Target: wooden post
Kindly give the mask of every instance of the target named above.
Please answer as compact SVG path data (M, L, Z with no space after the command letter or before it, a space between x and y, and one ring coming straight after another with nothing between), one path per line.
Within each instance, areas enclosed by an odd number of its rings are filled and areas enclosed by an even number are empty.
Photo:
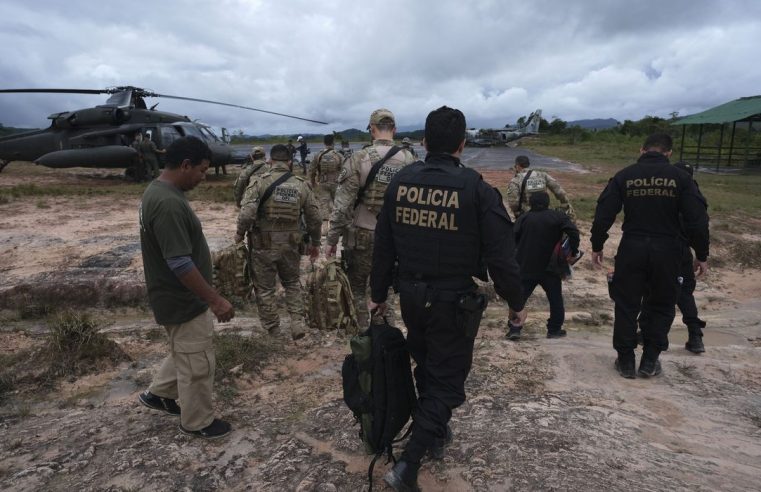
M730 145L728 159L728 167L732 167L732 162L733 150L735 135L737 121L734 121L733 123L730 141Z
M700 157L702 141L703 129L703 124L699 124L699 131L697 147L696 158L696 171L699 167L700 163Z
M684 144L685 142L686 125L682 125L682 132L680 148L680 156L679 160L682 161L683 159Z
M722 152L723 140L725 124L723 122L721 125L720 136L720 138L716 160L716 169L717 173L718 173L720 166L721 156Z

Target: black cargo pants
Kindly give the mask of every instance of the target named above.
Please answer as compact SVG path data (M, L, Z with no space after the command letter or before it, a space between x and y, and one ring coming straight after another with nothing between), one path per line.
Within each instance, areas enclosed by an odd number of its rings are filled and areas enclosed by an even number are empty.
M405 461L419 463L434 440L446 437L446 427L451 417L452 410L462 404L466 398L464 387L472 362L475 333L466 334L464 313L458 308L457 300L466 290L475 291L475 287L469 279L465 289L440 290L421 282L400 281L399 292L402 317L408 331L407 340L408 348L416 364L414 374L418 395L418 407L415 412L411 436L401 457ZM478 323L482 314L478 313Z
M625 235L621 241L615 259L615 271L610 287L610 294L615 303L615 314L613 340L613 346L619 352L619 356L626 359L634 356L633 351L637 345L636 330L640 312L646 313L645 319L639 319L644 341L643 354L652 358L668 348L668 334L675 315L675 307L680 291L680 267L683 246L678 239Z

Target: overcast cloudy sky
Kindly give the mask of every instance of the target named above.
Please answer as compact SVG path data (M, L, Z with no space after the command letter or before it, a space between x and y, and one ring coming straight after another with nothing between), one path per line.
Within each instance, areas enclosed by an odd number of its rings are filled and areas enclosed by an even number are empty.
M0 0L0 88L101 88L131 84L160 93L215 100L282 112L330 122L327 127L241 110L161 99L158 108L248 133L320 132L366 126L370 111L385 106L397 114L397 125L422 127L427 112L444 104L464 110L469 126L501 126L542 107L545 117L638 119L646 115L690 114L736 98L760 94L761 68L758 52L761 41L761 1L641 0L534 0L394 0L374 2L343 0L112 1ZM0 94L0 122L7 126L44 127L49 113L92 106L106 100L101 96Z

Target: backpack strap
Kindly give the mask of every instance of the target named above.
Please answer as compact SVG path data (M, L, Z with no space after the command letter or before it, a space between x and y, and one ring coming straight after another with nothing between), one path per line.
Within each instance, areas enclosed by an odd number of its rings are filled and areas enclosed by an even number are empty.
M386 162L398 152L401 150L401 147L393 146L382 159L374 163L368 174L366 181L360 188L357 194L357 197L354 204L355 209L360 203L367 188L374 180L382 165Z
M521 186L518 204L517 210L520 211L525 197L525 190L527 183L527 181L532 173L533 169L530 169L522 181Z
M261 217L261 215L263 212L263 204L269 199L273 192L275 188L292 177L292 173L287 170L284 174L272 183L270 185L264 192L261 197L259 203L257 210L257 216Z

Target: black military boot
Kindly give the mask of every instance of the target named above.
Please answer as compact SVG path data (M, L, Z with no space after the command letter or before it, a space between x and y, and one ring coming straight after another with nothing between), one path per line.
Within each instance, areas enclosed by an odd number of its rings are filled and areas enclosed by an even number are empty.
M705 348L702 340L702 336L695 334L690 334L688 340L685 345L685 349L693 353L698 354L705 352Z
M635 379L635 360L633 355L629 356L622 356L620 353L615 362L615 367L620 375L625 378L630 379Z
M418 471L421 464L399 460L384 476L384 481L397 492L420 492L420 488L417 481Z
M433 444L428 448L427 453L430 459L435 460L440 460L444 458L445 449L453 440L453 434L449 425L447 423L446 429L446 433L445 437L441 438L436 438Z
M638 375L642 377L654 377L659 375L662 371L660 360L656 357L657 358L648 357L643 354L638 371Z

